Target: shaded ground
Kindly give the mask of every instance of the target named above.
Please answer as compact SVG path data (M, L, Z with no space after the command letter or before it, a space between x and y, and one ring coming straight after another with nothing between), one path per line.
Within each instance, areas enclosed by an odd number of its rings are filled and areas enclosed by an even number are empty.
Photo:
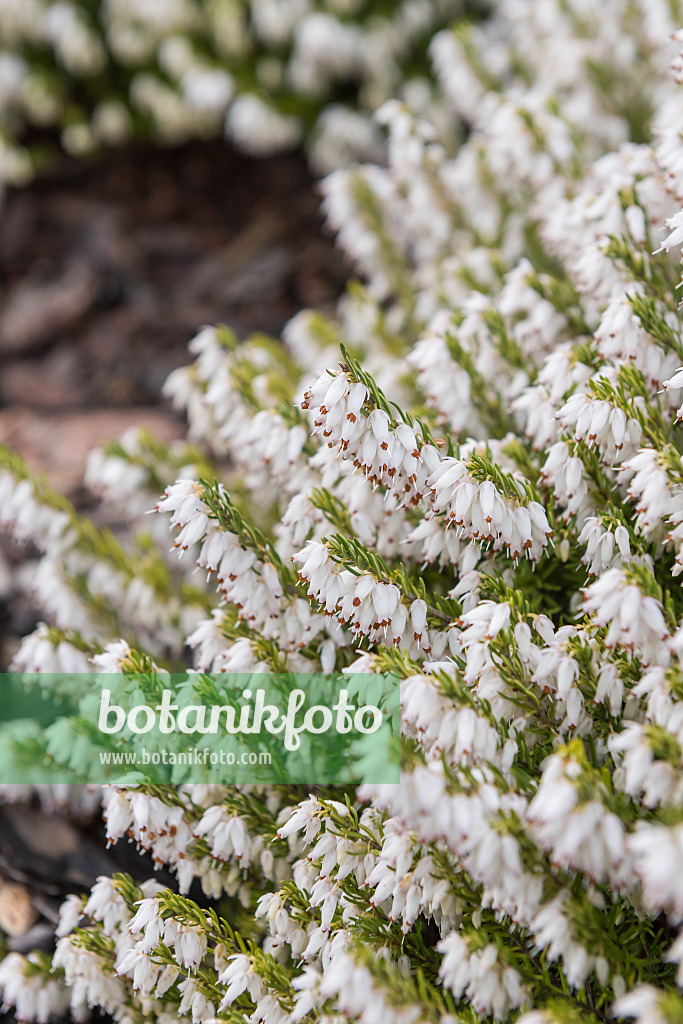
M92 167L69 161L29 188L10 192L0 215L0 438L25 455L34 467L46 470L56 487L71 493L78 487L85 451L103 439L120 433L128 423L144 421L166 438L179 429L169 412L158 408L160 388L170 370L187 362L187 342L202 324L226 322L241 336L257 330L276 334L296 311L307 306L326 307L337 297L346 272L330 238L323 235L317 195L302 158L294 155L258 161L238 155L219 142L194 144L180 149L113 153Z
M5 932L5 944L9 950L25 954L35 949L51 950L54 943L54 929L62 902L69 894L89 891L98 876L126 872L139 882L151 877L166 885L174 885L173 876L165 870L155 871L150 855L139 853L132 844L122 841L108 848L104 826L100 816L80 821L64 815L47 815L39 809L22 805L0 805L0 926ZM195 889L192 896L201 898L201 892Z

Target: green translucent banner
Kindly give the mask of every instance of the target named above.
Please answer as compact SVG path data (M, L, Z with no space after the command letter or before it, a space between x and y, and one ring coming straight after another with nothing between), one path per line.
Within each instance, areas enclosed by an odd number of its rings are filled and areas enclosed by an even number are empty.
M239 673L59 674L0 674L0 783L298 783L302 784L399 783L399 680L392 676L365 673L341 674Z

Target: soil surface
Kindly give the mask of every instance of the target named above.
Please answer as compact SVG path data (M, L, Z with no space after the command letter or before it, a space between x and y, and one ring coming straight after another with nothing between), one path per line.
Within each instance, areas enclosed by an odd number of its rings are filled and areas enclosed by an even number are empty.
M279 333L286 321L302 307L330 307L343 286L347 270L322 226L318 195L301 156L291 155L265 160L249 160L216 141L169 150L154 149L112 153L91 165L68 160L28 188L8 192L0 216L0 438L49 475L55 487L72 495L80 483L84 456L90 447L121 432L130 423L144 422L165 438L181 429L167 408L159 408L161 386L171 369L188 362L187 343L202 325L224 321L241 337L253 332Z

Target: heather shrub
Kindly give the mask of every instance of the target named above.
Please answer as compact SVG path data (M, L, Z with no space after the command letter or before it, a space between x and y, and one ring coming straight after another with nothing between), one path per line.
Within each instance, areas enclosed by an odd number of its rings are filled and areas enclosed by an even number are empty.
M683 568L683 343L679 307L683 182L680 8L667 2L500 1L484 22L437 33L429 46L443 124L394 99L376 113L387 137L388 162L337 170L324 181L325 213L359 272L332 319L302 311L277 342L259 336L239 345L226 327L203 328L191 344L192 363L169 378L166 395L188 416L188 441L165 446L136 430L90 457L87 483L131 522L124 545L84 520L9 453L2 454L0 520L42 552L25 579L46 617L15 657L17 670L80 673L154 671L182 664L188 650L196 671L339 670L400 675L403 773L398 787L110 786L101 796L110 840L129 838L175 872L178 889L102 877L88 897L70 897L62 911L55 958L7 956L0 969L6 1004L31 1020L67 1009L80 1020L95 1006L126 1024L158 1020L439 1024L497 1019L543 1024L636 1020L646 1024L683 1021L683 814L683 604L678 576ZM214 904L208 910L186 895L194 880Z
M0 5L0 182L23 183L49 159L48 140L55 136L68 152L82 157L102 146L114 146L147 137L164 146L225 133L240 149L259 156L298 146L307 135L311 158L321 171L350 162L350 158L383 159L382 137L369 116L386 98L401 95L438 117L440 101L429 80L426 47L433 32L457 17L480 18L484 12L480 3L461 0L401 0L397 4L366 0L1 0Z

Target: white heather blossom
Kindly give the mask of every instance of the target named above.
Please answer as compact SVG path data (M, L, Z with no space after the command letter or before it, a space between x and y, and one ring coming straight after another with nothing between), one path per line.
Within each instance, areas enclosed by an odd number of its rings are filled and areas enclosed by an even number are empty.
M683 828L679 825L671 827L643 822L629 839L629 846L633 859L635 872L641 882L647 904L652 907L672 912L679 921L683 919L683 887L681 883L681 871L683 867Z
M415 430L403 422L393 426L385 410L376 408L367 415L362 410L368 396L368 390L363 383L351 383L345 374L337 374L334 378L325 373L305 393L302 405L313 416L314 432L322 435L330 448L338 448L342 459L349 459L368 476L371 481L387 485L393 492L416 505L426 490L426 476L439 462L437 451L430 445L418 446Z
M478 1014L491 1015L500 1020L506 1019L511 1009L524 1005L526 997L519 974L513 967L501 965L495 945L489 944L482 951L470 952L467 943L456 931L439 942L439 949L444 955L440 970L444 984L457 998L465 994Z
M614 530L607 529L599 517L588 517L578 537L578 543L585 545L586 550L581 560L588 568L592 576L599 576L604 571L611 568L621 568L629 563L632 558L628 529L622 524L616 526Z
M648 724L637 722L625 722L623 731L610 737L609 748L619 767L615 777L619 782L619 788L633 797L641 799L645 807L656 807L662 805L675 805L680 801L683 788L683 780L679 767L668 760L655 757L658 739L668 739L674 747L683 739L683 731L681 727L681 707L669 701L669 707L659 707L655 720L658 725L661 720L664 732L660 735Z
M513 560L523 555L537 562L552 533L543 508L537 501L522 503L521 494L518 502L503 497L490 480L479 483L470 476L465 463L457 459L445 459L430 477L428 483L434 495L434 512L447 512L447 518L465 537L492 544L495 549L504 548Z
M661 1003L662 993L652 986L643 985L616 1000L614 1010L622 1016L633 1018L640 1024L668 1024L667 1016Z
M68 0L4 0L0 6L0 35L4 41L0 79L0 116L3 122L0 180L20 184L32 177L40 154L19 142L27 125L58 125L65 148L81 154L99 142L114 146L126 142L145 118L147 132L167 143L221 135L227 107L229 132L250 152L273 152L299 144L304 119L291 112L291 96L311 126L312 155L328 150L327 167L345 165L361 156L383 158L376 131L370 125L370 113L401 86L403 68L425 52L432 31L458 12L456 4L408 0L393 10L331 0L318 4L302 0L254 0L245 8L228 0L197 4L184 0L110 0L103 7L86 11ZM75 109L68 99L70 79L81 85L83 102ZM423 77L414 80L411 93L430 91ZM40 50L48 64L35 59Z
M302 128L297 119L291 116L282 115L255 95L245 93L236 99L229 112L226 124L227 133L238 146L251 154L265 156L277 151L290 148L297 144L301 138Z
M0 988L3 994L2 1012L6 1011L13 1007L19 1020L35 1021L39 1024L46 1024L53 1016L66 1013L69 1009L71 998L68 988L59 980L39 971L32 970L32 957L26 958L14 952L8 954L0 964ZM75 1019L83 1019L82 1015Z
M584 607L598 625L609 627L605 639L606 647L614 647L618 644L626 650L636 653L648 664L668 664L669 654L665 641L670 636L660 602L654 597L645 595L635 581L631 583L622 569L610 568L585 590Z
M683 222L683 5L676 0L541 0L465 6L446 0L252 0L107 0L107 4L0 0L0 183L27 180L38 157L34 126L53 131L74 154L149 131L162 144L227 135L252 154L269 154L306 140L312 167L331 172L320 186L328 225L360 277L331 311L299 311L278 340L204 326L190 343L191 363L170 375L164 392L188 423L188 440L163 444L137 429L92 454L85 479L99 505L89 521L5 448L0 450L0 527L28 549L26 566L0 569L2 597L30 594L41 623L14 653L14 671L39 674L40 690L86 705L92 671L110 673L113 701L131 695L130 673L193 666L178 690L184 704L204 700L205 673L340 672L356 697L390 673L400 683L401 781L352 785L225 783L219 775L166 787L147 778L101 788L0 785L1 801L39 800L45 809L90 816L102 805L108 843L131 842L174 881L99 877L89 894L69 896L60 910L55 954L20 954L11 935L0 968L3 1006L25 1020L104 1013L118 1024L239 1019L255 1024L356 1021L360 1024L455 1024L463 1018L547 1024L611 1016L652 1024L682 1020L683 795L683 468L680 431L683 348L679 310ZM0 729L0 776L23 749L57 753L56 739L29 722ZM70 763L87 771L98 749L69 716L57 726Z
M539 786L526 814L540 843L549 852L553 863L582 871L595 882L607 877L617 885L623 872L626 849L624 828L617 815L608 811L599 798L581 802L578 789L582 769L578 763L553 755L544 769Z
M552 487L560 505L565 509L564 516L575 518L578 525L582 525L589 513L594 510L589 496L586 472L583 462L579 457L571 455L566 441L559 441L548 448L548 456L543 466L542 473L543 480Z
M651 448L644 448L622 465L622 476L629 480L627 495L634 501L637 515L636 522L643 536L657 540L668 539L676 545L676 560L672 572L677 576L683 569L683 486L667 470L666 454Z
M583 439L590 448L593 444L599 448L605 461L609 464L635 453L639 447L642 435L642 431L639 421L634 418L628 419L622 409L605 400L593 400L584 394L577 393L572 395L558 412L557 416L564 430L572 433L576 440ZM639 406L645 406L642 399Z

